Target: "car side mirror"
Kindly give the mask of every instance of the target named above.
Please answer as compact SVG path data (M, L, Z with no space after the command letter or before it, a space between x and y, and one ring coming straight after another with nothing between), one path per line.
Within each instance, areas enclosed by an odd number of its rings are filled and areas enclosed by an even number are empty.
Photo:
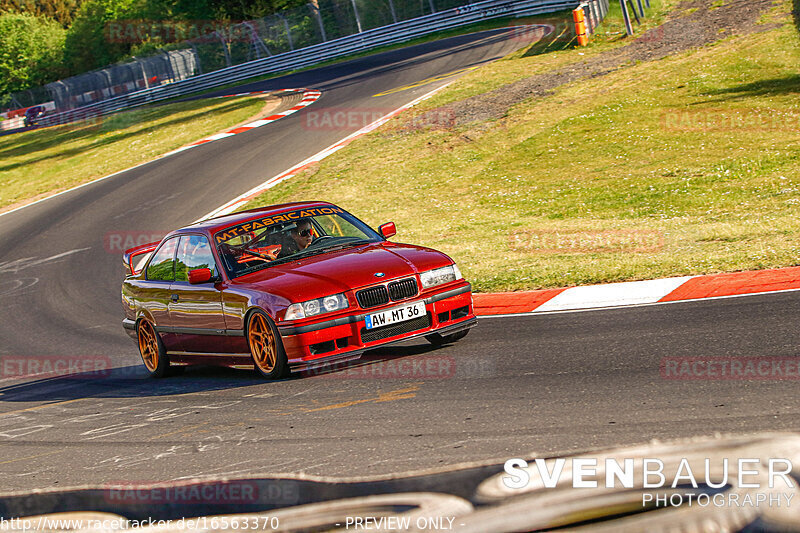
M198 269L195 269L188 272L188 277L190 284L198 284L207 283L212 280L212 271L208 268L202 268Z
M383 224L378 228L380 233L383 237L387 239L393 236L397 233L396 226L394 222L390 222Z

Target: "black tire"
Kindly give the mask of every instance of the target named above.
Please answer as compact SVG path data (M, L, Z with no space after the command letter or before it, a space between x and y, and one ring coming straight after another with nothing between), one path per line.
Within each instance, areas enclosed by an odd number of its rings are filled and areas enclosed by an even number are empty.
M425 336L428 341L435 346L440 346L446 344L453 343L465 337L469 331L469 328L452 334L447 335L443 335L435 333Z
M167 375L170 365L170 361L159 335L152 324L144 318L139 320L137 327L137 336L140 353L144 366L152 378L162 378Z
M289 373L288 362L279 332L270 317L262 311L256 309L248 318L245 332L248 345L255 369L263 378L272 380L286 377Z

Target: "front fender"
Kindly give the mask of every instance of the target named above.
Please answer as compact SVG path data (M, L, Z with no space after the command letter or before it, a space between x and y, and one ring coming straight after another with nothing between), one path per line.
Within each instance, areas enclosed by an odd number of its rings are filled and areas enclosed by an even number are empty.
M272 294L258 291L242 290L237 289L231 290L223 289L223 310L225 317L226 330L244 330L247 315L255 309L259 309L266 313L274 322L278 323L278 317L282 315L291 302L285 298Z

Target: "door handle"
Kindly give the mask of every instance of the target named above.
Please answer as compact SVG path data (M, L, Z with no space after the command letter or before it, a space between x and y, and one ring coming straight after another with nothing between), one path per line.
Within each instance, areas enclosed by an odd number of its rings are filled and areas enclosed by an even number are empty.
M177 302L179 299L179 295L177 294L172 294L171 297L171 301L173 302Z

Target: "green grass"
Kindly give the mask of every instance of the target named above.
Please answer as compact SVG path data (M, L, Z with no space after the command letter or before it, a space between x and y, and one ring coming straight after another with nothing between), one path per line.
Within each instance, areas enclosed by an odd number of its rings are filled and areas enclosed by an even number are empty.
M400 117L323 161L320 165L266 192L248 207L306 199L325 199L339 204L374 225L393 219L399 226L398 240L432 246L450 254L479 291L529 289L796 265L800 263L800 75L795 74L800 55L797 32L788 15L791 3L782 3L784 26L766 32L732 39L666 59L633 65L615 73L560 88L552 96L523 102L511 108L505 118L452 129L417 129L403 126L424 110L486 91L528 75L572 63L619 43L612 38L586 48L535 56L522 53L470 73L411 114ZM515 234L538 235L560 232L565 235L630 234L638 231L660 236L658 244L639 251L625 245L608 250L551 250L532 238L519 243Z
M0 211L109 174L149 160L187 143L235 124L251 116L260 110L260 100L242 99L209 102L203 101L179 102L177 98L168 101L165 105L128 111L103 118L91 123L77 124L0 137ZM297 72L403 47L467 33L515 25L565 20L569 13L557 13L551 15L517 19L496 19L429 35L401 44L388 46L330 61L293 72ZM209 92L286 74L266 75L205 91Z
M106 116L93 121L41 129L0 137L0 209L80 184L153 159L167 152L241 122L258 113L264 107L264 101L256 98L200 100L142 109Z
M417 109L423 110L432 108L490 91L536 74L554 70L567 65L584 61L601 53L628 44L621 10L618 2L611 2L609 14L591 38L589 46L577 49L571 13L567 15L557 14L549 18L541 18L529 22L550 23L556 27L555 39L545 39L543 45L535 44L527 46L511 54L495 64L484 67L460 79L458 83L439 93ZM651 7L641 25L634 25L634 36L638 36L663 22L670 9L679 3L679 0L651 0Z

